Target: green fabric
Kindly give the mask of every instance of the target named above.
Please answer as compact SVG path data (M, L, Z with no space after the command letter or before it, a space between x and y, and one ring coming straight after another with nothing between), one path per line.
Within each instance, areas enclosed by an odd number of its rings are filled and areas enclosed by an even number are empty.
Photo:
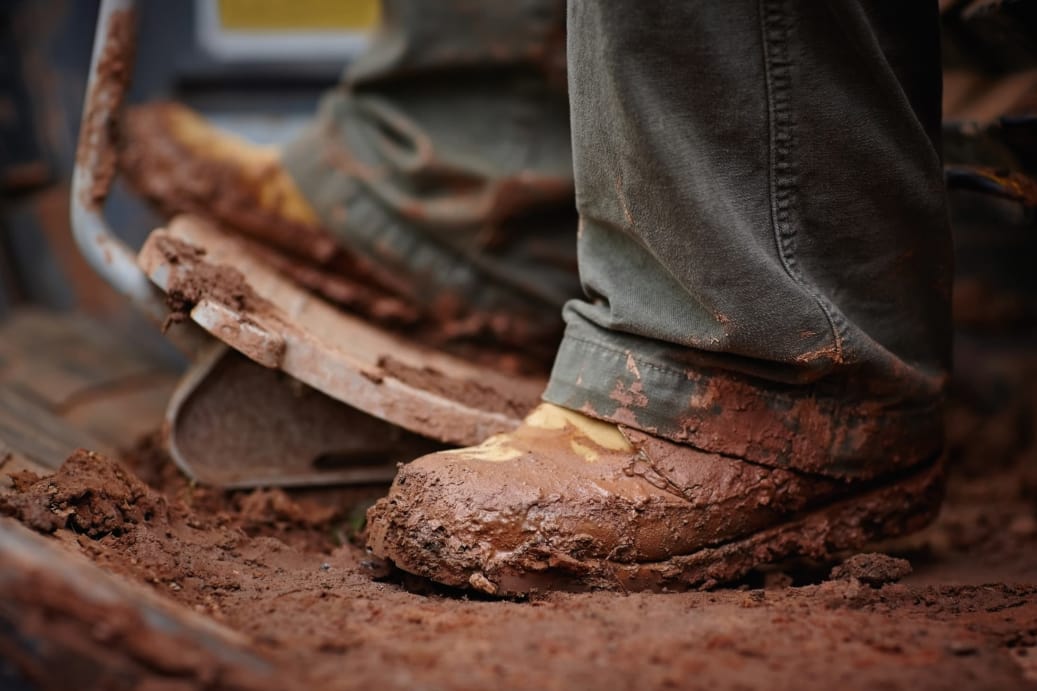
M622 0L600 3L573 0L569 6L569 68L581 276L588 299L570 302L565 310L567 331L545 399L704 449L769 463L850 476L870 476L933 456L943 445L940 405L950 364L951 247L939 153L940 75L937 3L881 0L675 2Z

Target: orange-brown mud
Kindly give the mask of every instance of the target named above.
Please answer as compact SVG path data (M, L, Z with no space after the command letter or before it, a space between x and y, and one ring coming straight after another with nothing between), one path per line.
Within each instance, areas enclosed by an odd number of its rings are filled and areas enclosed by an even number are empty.
M124 458L128 472L98 457L78 454L49 479L20 474L0 508L71 551L82 553L107 570L148 587L167 600L211 618L244 635L250 649L272 662L278 671L307 688L720 688L1034 688L1037 684L1037 445L1032 435L1037 376L1031 374L988 397L983 389L961 386L951 413L952 470L947 504L934 526L917 536L872 548L873 554L838 564L787 564L755 574L728 589L674 594L552 594L517 602L481 599L379 571L355 538L365 507L385 489L222 492L190 485L154 444L143 444Z
M121 115L119 166L135 189L169 215L177 213L198 213L235 227L244 233L292 255L320 264L330 262L338 253L335 241L325 229L285 210L292 202L271 180L281 175L275 163L265 161L255 169L236 166L224 157L203 156L191 151L172 133L175 129L174 119L180 118L189 123L198 118L181 105L161 103L130 109ZM208 138L208 130L204 130L195 145L212 148L216 145ZM125 145L147 141L147 146ZM265 184L272 187L271 192L264 192Z
M492 378L496 375L488 373L488 381L482 383L473 381L453 378L431 367L416 368L390 356L382 356L378 362L379 369L387 375L416 388L442 395L455 400L462 401L475 408L509 415L521 420L539 401L539 394L528 395L528 392L512 392Z
M550 409L540 407L520 427L492 443L493 452L505 454L506 462L487 462L478 451L417 460L400 469L389 495L368 512L369 548L405 571L458 587L467 585L491 595L517 595L550 590L666 591L708 587L741 579L757 566L796 556L820 558L882 538L909 534L929 524L939 509L943 486L942 464L929 464L878 484L849 483L749 463L666 441L620 426L618 440L600 445L576 427L544 424Z
M268 311L269 303L254 291L240 271L231 266L223 265L213 266L203 262L197 264L195 271L181 279L179 274L175 274L166 292L166 303L170 310L163 327L185 321L188 317L191 309L204 297L238 311L248 310L254 312ZM161 238L160 250L171 264L187 262L195 264L194 260L206 254L203 250L173 238Z

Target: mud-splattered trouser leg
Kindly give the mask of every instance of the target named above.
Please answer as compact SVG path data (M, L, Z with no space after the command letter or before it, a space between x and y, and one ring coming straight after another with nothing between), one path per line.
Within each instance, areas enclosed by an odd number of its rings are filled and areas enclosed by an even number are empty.
M326 96L313 126L283 152L284 164L324 222L354 251L399 277L399 293L440 313L461 304L500 320L525 316L534 340L539 332L544 347L552 349L562 330L560 311L566 300L580 294L576 271L575 214L565 67L565 0L471 2L464 0L383 0L383 23L366 52L348 68L341 85Z
M854 477L871 476L933 457L942 445L941 397L949 368L951 252L938 145L941 88L936 0L739 0L688 2L653 0L569 1L568 51L581 277L588 298L565 306L567 329L546 395L546 400L706 450L765 463Z

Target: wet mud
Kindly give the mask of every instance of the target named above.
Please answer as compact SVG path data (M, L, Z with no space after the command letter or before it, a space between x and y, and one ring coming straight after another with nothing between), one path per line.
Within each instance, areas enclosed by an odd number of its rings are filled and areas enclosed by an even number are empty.
M368 513L371 550L405 570L454 586L468 586L492 595L517 595L543 590L682 590L708 587L737 580L757 565L802 555L821 560L838 551L862 546L877 537L907 534L925 526L936 514L943 488L942 464L931 464L878 483L850 483L752 464L661 440L623 427L616 429L544 404L516 430L468 451L454 451L415 461L400 469L389 495Z
M491 374L489 381L483 383L451 377L431 367L414 367L390 356L384 356L378 360L378 367L384 374L416 388L443 396L450 399L460 401L473 408L499 413L520 419L536 406L539 400L539 390L531 390L525 395L521 392L512 391L493 380Z

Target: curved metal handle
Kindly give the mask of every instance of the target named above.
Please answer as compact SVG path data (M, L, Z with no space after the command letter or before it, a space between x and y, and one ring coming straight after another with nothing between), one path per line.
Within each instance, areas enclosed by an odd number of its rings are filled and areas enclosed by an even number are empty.
M103 206L117 172L117 155L115 145L115 127L132 75L136 43L136 0L102 0L99 10L72 182L71 225L73 234L80 251L91 267L120 293L129 298L134 306L157 323L163 322L168 312L161 292L138 266L136 253L114 234L103 216ZM189 354L195 351L207 338L196 328L175 328L169 335L179 349Z
M113 233L103 217L103 206L116 172L116 153L114 145L114 126L128 87L133 66L136 38L135 0L102 0L99 11L72 183L71 214L72 231L80 251L92 268L147 315L160 321L167 312L158 292L137 265L135 253Z

